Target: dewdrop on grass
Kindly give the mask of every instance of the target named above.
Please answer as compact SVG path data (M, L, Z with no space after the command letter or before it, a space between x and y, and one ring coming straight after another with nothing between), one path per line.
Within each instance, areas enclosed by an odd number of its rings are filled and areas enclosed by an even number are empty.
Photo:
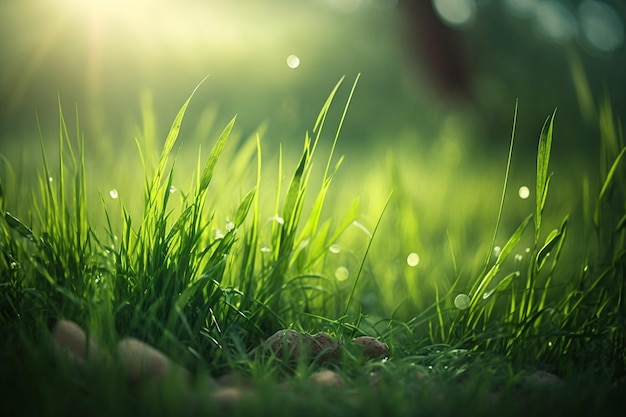
M109 192L109 194L110 198L115 199L117 199L119 196L118 191L115 189L111 189Z
M329 250L331 253L336 254L340 253L341 249L339 245L337 244L332 244L331 246L330 244Z
M457 295L454 301L454 303L455 307L461 310L464 310L468 308L470 303L470 299L468 295L464 294L461 294Z
M281 225L285 224L284 223L284 219L280 216L277 214L276 214L270 218L269 221L273 221Z

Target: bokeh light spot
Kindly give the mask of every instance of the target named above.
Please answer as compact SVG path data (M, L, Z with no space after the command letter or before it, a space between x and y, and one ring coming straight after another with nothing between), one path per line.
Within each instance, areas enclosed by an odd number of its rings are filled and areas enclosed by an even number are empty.
M620 48L624 41L624 26L620 17L614 9L609 5L603 2L589 0L585 0L579 6L578 12L584 38L593 48L603 52L612 52Z
M470 304L470 299L468 295L464 294L461 294L457 295L454 301L454 303L455 307L461 310L464 310L468 308Z
M574 16L562 3L555 1L543 1L536 7L535 14L535 22L537 30L543 35L556 42L563 43L567 42L575 36L577 31L577 24Z
M349 276L349 272L347 268L343 266L341 266L336 269L335 274L335 278L339 281L343 281L347 280Z
M504 0L504 3L508 10L513 14L522 17L527 17L533 15L539 3L539 0Z
M407 257L407 263L409 266L414 267L418 265L419 264L420 258L418 254L413 252L414 253L410 253Z
M119 196L118 191L115 189L111 189L109 192L109 194L110 198L115 199L117 199Z
M289 55L287 58L287 66L288 64L289 68L294 69L298 68L300 65L300 59L298 56L294 55Z
M476 5L475 0L433 0L433 5L436 12L443 22L452 27L459 28L465 28L470 26L474 22L476 15Z
M530 190L529 187L525 186L521 186L519 189L518 194L521 199L525 199L529 198L530 194Z

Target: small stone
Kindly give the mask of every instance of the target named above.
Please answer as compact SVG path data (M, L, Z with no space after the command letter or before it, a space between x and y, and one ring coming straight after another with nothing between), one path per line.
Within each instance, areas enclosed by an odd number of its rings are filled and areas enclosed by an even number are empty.
M252 388L253 384L249 377L239 373L227 373L216 378L216 382L222 387L235 387Z
M311 356L319 362L322 363L331 360L337 360L341 358L342 348L342 343L335 340L323 331L312 336L313 342L311 348Z
M368 336L360 336L351 340L355 344L361 345L363 348L363 354L366 358L373 359L388 357L390 353L390 351L387 345L372 337Z
M329 370L324 370L313 373L310 377L310 380L314 383L318 385L333 388L345 388L346 384L343 378L337 373L333 371Z
M221 406L224 407L233 407L240 403L245 398L246 394L242 389L235 387L222 387L210 393L210 398Z
M166 355L145 343L133 338L128 338L119 342L118 347L118 351L127 371L128 377L131 382L141 382L147 380L160 380L168 375L172 374L184 380L188 380L188 375L186 370L173 363Z
M551 373L544 371L540 370L532 373L524 377L524 382L532 386L536 387L540 387L559 388L564 384L561 378Z
M286 329L284 330L279 330L267 339L263 344L263 350L267 351L269 350L279 358L284 360L291 361L301 358L303 354L307 356L310 354L313 340L310 336L291 329Z
M91 357L98 357L99 353L99 346L93 338L88 338L85 332L79 325L72 321L66 320L59 320L55 325L52 331L52 335L56 352L61 355L64 351L73 360L82 365L86 363L87 359Z

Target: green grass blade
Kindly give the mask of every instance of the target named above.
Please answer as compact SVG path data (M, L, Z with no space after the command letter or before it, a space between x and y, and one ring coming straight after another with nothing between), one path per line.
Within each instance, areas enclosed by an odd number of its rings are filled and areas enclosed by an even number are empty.
M486 256L484 266L483 273L485 273L489 264L489 260L491 256L491 249L494 248L502 216L506 192L508 185L508 180L511 167L515 135L517 123L518 105L518 101L516 100L514 112L514 116L508 154L503 187L496 223L490 248Z
M376 224L369 239L365 252L363 256L353 284L351 289L350 294L346 302L343 316L347 317L350 305L353 298L366 260L374 238L379 227L384 213L392 197L392 193L390 193L387 198L379 216L378 217Z
M537 158L536 196L535 225L535 233L536 241L538 240L539 232L541 225L543 209L545 205L549 181L550 177L549 172L549 165L551 150L553 135L553 125L556 112L556 108L552 115L547 118L542 128L538 147Z
M225 127L213 148L205 165L200 180L199 187L196 193L199 195L205 191L211 182L216 165L228 139L231 133L236 120L236 116L231 119L231 120L226 127Z
M611 185L616 171L623 157L626 152L626 147L622 148L617 157L616 157L609 170L598 197L600 201L605 197Z

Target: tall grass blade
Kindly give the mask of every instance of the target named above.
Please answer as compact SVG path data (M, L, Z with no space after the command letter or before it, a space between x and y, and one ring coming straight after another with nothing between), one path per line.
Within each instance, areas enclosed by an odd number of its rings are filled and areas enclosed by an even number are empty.
M548 192L549 181L551 176L549 173L549 165L552 143L554 118L556 114L556 108L552 115L547 118L543 126L540 136L537 155L536 199L535 222L535 241L538 240L542 219L542 215Z

